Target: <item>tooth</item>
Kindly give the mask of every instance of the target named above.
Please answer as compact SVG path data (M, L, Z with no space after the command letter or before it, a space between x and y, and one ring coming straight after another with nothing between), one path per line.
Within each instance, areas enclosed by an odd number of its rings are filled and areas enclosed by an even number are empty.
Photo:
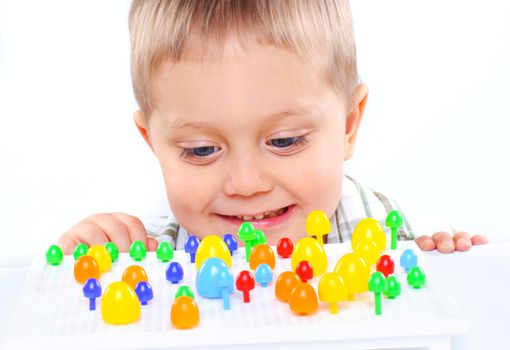
M267 215L269 218L272 218L278 215L273 211L271 212Z
M244 218L242 216L238 215L236 215L237 218L242 220Z
M262 214L258 214L253 217L258 220L259 220L263 218L265 216Z
M253 217L251 216L245 215L247 216L243 216L243 220L248 221L253 219Z

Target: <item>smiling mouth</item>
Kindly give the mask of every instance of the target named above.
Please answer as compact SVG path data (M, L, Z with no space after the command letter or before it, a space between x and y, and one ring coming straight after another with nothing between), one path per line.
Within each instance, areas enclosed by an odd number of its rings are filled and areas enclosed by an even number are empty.
M276 217L284 214L288 211L290 206L285 207L274 210L267 211L255 214L249 215L251 214L233 215L221 215L223 216L232 218L236 218L240 220L247 221L251 221L262 220Z

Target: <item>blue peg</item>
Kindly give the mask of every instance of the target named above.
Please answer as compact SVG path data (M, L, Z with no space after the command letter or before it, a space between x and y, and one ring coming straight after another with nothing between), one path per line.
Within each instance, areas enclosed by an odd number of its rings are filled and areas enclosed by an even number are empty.
M95 302L96 298L100 297L102 293L102 290L100 284L98 280L94 278L89 278L85 283L83 287L83 293L86 298L89 298L89 310L95 310L96 308L96 304Z
M192 236L189 236L185 244L184 248L186 253L190 254L190 259L191 263L195 263L195 255L197 250L200 243L200 241L197 236L190 235Z
M170 262L166 270L166 279L174 284L176 284L180 282L183 278L184 273L183 270L182 266L177 262Z

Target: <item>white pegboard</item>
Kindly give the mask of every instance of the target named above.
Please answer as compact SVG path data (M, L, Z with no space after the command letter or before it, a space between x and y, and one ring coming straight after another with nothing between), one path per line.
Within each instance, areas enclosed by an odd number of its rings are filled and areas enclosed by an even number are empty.
M396 274L402 285L402 294L394 301L383 297L382 316L374 316L373 293L358 294L353 302L340 302L340 312L335 315L330 314L328 304L320 303L318 312L309 316L298 316L291 312L289 305L276 299L274 295L274 282L264 289L258 285L250 294L252 302L245 304L241 292L235 290L230 296L231 310L224 311L222 299L205 299L199 296L195 287L196 268L184 252L176 251L173 261L181 262L184 270L184 280L178 284L172 284L166 280L165 273L168 263L159 262L154 253L149 253L143 261L136 263L126 254L120 254L111 271L102 275L100 281L104 292L109 283L120 280L126 266L137 264L146 269L155 298L142 308L141 318L135 323L122 326L107 325L102 321L100 311L101 299L97 300L97 311L88 311L88 300L82 296L82 286L75 282L73 274L74 259L67 255L60 266L48 266L43 258L34 260L22 290L17 310L14 314L5 348L14 349L29 347L59 349L140 349L148 349L182 347L257 347L310 345L321 341L321 347L348 348L375 348L428 347L436 349L448 349L450 335L464 331L466 326L455 304L428 266L424 256L412 242L399 242L399 250L384 252L393 256L396 264ZM177 330L170 323L170 311L176 290L183 284L192 287L200 312L200 325L192 330ZM404 270L398 266L400 254L405 248L412 248L418 255L418 262L427 274L427 285L418 291L407 286ZM325 244L329 262L328 270L332 270L341 256L351 251L350 244ZM232 271L235 277L242 269L248 269L243 248L234 253ZM277 258L274 276L290 268L290 259ZM318 282L316 278L310 282L316 288Z

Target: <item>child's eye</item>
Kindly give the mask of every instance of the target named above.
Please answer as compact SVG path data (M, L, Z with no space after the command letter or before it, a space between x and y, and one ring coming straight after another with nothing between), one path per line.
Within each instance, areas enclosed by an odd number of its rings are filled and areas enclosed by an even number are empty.
M277 138L269 140L266 144L275 148L278 153L284 154L288 154L293 153L300 148L305 145L308 141L305 135L302 136L282 138Z
M195 163L204 163L210 160L211 156L219 152L222 148L215 146L200 146L202 147L184 148L182 150L181 157L184 159L190 160Z

